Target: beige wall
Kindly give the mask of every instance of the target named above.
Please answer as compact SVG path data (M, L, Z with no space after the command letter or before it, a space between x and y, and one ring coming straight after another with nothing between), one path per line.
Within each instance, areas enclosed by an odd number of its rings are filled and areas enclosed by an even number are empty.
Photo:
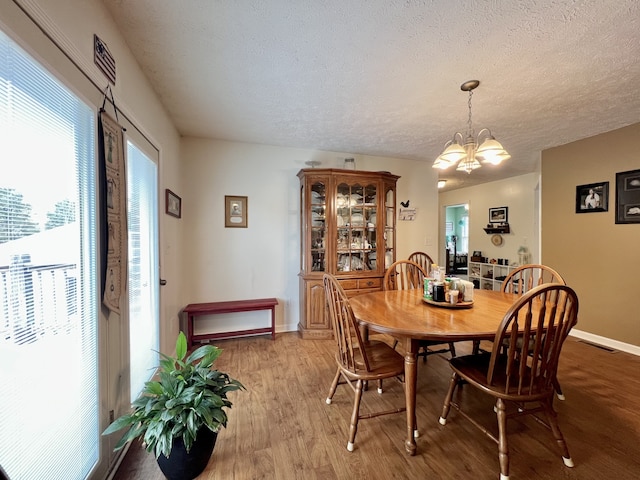
M300 211L298 170L309 167L304 163L316 159L325 168L342 168L344 157L355 157L351 154L191 138L183 138L181 155L184 165L185 189L183 193L183 226L186 236L186 247L181 253L186 274L181 278L183 303L278 297L276 331L295 331L299 320L298 293L298 276L300 265ZM417 220L398 222L397 237L397 258L405 258L414 250L423 250L431 255L437 253L437 173L427 163L389 158L355 155L357 169L375 171L384 170L400 176L397 186L398 200L410 200L410 206L418 208ZM220 315L199 322L205 332L220 331L231 322L247 328L261 326L269 320L266 312L251 312L227 317ZM248 228L224 228L224 195L248 196Z
M506 258L517 260L518 246L526 244L533 255L532 261L549 265L558 270L579 295L580 303L579 323L573 331L575 336L617 349L640 355L640 311L631 300L640 292L640 278L636 274L640 264L640 225L615 225L615 173L640 168L636 144L640 134L640 124L631 126L542 152L541 172L456 190L439 193L440 232L444 232L444 206L468 203L470 207L470 250L481 250L488 258ZM576 186L609 181L609 212L575 214ZM494 247L482 229L488 221L488 207L508 206L512 233L504 236L504 244L500 247Z
M578 329L593 335L595 340L600 336L640 347L640 309L637 304L640 291L640 224L615 224L616 173L640 168L640 157L637 152L640 135L640 123L628 127L544 151L542 155L542 255L544 262L556 267L579 295L580 309ZM609 207L607 212L575 214L576 186L609 181Z

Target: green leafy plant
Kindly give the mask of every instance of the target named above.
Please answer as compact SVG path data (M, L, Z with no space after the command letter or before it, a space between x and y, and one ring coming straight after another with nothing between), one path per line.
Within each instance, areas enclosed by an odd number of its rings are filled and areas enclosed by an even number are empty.
M198 431L203 427L217 433L221 427L227 426L227 416L223 408L231 408L232 404L226 396L229 392L245 388L240 382L231 378L226 374L213 369L213 364L223 351L219 348L211 345L202 345L187 357L187 343L184 333L180 332L176 344L176 358L160 354L162 358L156 379L146 383L141 396L132 403L133 411L116 419L102 434L107 435L128 427L130 428L113 449L118 450L134 439L141 437L146 450L155 453L156 458L162 454L168 458L174 438L182 437L186 450L190 450Z

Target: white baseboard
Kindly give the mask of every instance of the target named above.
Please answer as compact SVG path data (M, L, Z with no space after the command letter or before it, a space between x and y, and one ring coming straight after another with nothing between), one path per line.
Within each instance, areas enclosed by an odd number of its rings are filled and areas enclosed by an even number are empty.
M629 344L597 335L574 329L572 329L570 336L576 337L589 342L635 355L640 357L640 347L635 345Z
M297 322L292 324L280 325L276 325L276 333L294 332L298 330L298 326Z
M640 357L640 346L629 344L597 335L575 329L570 332L570 336L574 337L596 344L635 355ZM292 324L282 325L276 327L276 333L293 332L297 331L297 323Z
M109 470L108 475L106 480L112 480L117 472L119 467L123 460L131 445L131 442L128 442L123 448L123 449L117 452L116 460Z

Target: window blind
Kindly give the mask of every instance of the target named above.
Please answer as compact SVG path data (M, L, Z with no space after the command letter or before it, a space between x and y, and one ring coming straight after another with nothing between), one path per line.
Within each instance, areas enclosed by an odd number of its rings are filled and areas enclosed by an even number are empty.
M99 459L97 301L95 138L95 112L58 81L4 34L0 33L0 204L0 463L11 479L85 479Z
M131 401L135 400L141 392L145 382L152 377L159 362L158 354L159 346L159 296L158 257L157 164L132 142L127 140L127 212L128 234L128 276L129 310L130 383Z

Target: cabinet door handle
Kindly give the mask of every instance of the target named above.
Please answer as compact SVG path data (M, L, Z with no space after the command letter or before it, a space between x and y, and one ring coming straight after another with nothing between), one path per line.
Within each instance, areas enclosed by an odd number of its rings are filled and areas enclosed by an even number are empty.
M374 282L370 280L368 281L367 282L367 286L371 286L375 283Z

